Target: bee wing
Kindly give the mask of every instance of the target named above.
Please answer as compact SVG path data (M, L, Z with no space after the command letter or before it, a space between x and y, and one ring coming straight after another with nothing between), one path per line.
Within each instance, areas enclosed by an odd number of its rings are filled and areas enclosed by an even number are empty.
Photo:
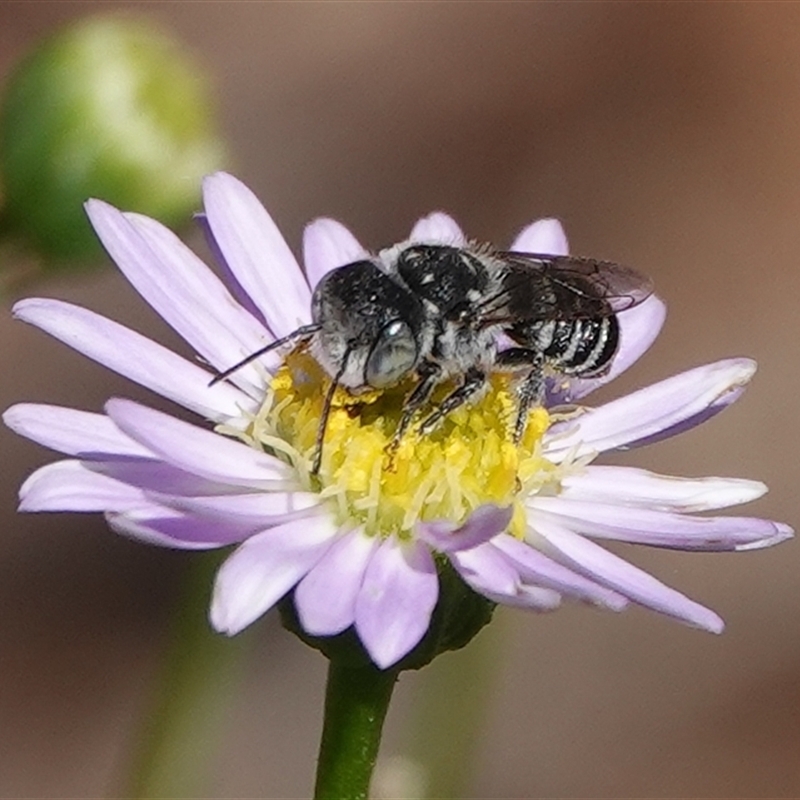
M509 252L501 252L496 255L509 266L509 293L526 283L542 290L527 292L532 302L530 317L566 320L589 318L625 311L641 303L651 295L654 287L651 279L636 270L616 263L581 257Z

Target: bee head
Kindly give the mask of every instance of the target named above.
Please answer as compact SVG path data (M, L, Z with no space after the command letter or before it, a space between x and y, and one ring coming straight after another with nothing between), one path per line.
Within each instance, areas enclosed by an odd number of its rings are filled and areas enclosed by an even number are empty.
M331 376L338 375L340 384L352 389L368 387L382 389L396 384L415 368L420 358L420 340L424 324L424 314L420 300L370 261L364 260L332 270L318 284L312 297L312 318L321 327L312 344L313 354Z

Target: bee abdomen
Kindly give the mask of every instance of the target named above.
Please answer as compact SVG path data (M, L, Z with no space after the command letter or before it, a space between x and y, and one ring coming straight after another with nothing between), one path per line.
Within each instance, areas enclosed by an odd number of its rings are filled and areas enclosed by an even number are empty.
M528 346L532 345L544 355L547 360L555 369L564 374L580 376L591 376L601 373L608 367L616 352L619 344L619 326L616 314L595 319L561 320L549 320L526 326L525 336Z

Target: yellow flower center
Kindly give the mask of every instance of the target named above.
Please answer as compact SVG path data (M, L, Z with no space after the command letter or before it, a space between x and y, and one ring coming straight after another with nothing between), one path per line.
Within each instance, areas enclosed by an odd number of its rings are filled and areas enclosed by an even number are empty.
M393 436L413 382L404 383L387 390L355 395L340 387L335 391L325 432L319 475L309 474L316 454L317 435L330 380L310 354L298 349L289 355L275 376L262 409L251 422L245 438L293 464L304 486L331 500L339 523L361 524L370 535L409 537L415 523L421 520L446 520L460 524L474 509L486 503L515 507L510 531L521 538L526 526L522 498L560 480L561 470L541 455L541 440L550 423L550 416L543 407L531 411L523 440L517 447L510 433L517 407L508 375L492 375L485 396L454 411L432 433L421 436L413 425L396 448L392 448ZM454 387L446 383L437 389L428 408L422 410L417 423Z

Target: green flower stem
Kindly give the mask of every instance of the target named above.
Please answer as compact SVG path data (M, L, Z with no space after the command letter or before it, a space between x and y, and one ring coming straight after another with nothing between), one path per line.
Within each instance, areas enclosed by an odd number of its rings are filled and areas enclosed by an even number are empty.
M330 661L326 693L324 723L320 747L314 798L318 800L367 800L369 792L370 781L377 757L383 725L398 672L391 670L383 671L371 664L355 666L347 665L340 659L334 659Z
M152 709L141 730L139 746L124 796L135 798L182 798L203 796L214 773L214 758L227 727L233 698L240 683L244 658L249 648L250 637L241 636L231 639L217 634L210 628L207 613L213 578L221 558L219 554L198 554L190 567L178 600L160 685Z

